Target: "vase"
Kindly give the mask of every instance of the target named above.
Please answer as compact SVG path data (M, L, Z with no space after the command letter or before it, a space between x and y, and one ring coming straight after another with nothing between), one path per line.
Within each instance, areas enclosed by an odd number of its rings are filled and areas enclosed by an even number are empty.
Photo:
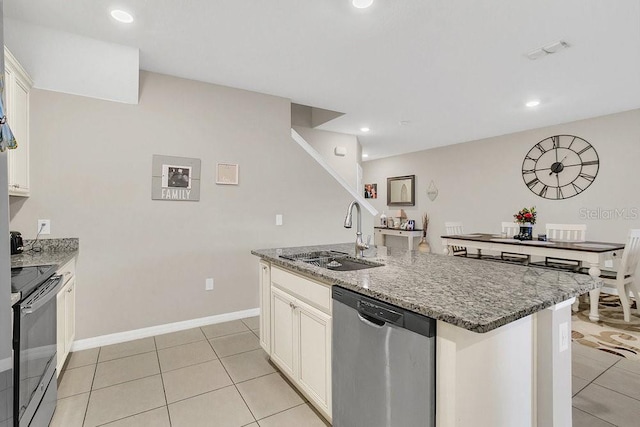
M427 243L426 238L427 237L423 236L420 241L418 245L418 251L425 253L429 253L431 248L430 249L430 245Z
M533 225L530 223L525 223L520 225L520 232L518 236L519 241L520 240L532 240L533 230Z

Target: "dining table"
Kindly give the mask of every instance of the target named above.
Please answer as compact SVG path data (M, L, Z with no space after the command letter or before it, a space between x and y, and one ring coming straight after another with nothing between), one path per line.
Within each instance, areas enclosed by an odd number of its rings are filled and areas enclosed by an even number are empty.
M482 259L482 251L493 251L497 252L524 255L529 256L523 263L535 267L527 261L532 257L539 257L569 260L581 262L584 266L588 267L588 274L595 279L599 278L602 273L601 267L606 261L615 259L625 247L625 243L617 243L590 241L536 240L518 240L501 234L483 233L473 233L469 234L447 235L441 236L444 255L453 255L453 247L463 247L468 250L477 250L478 258ZM589 292L590 306L589 319L593 322L599 321L598 306L600 287ZM577 300L573 311L577 311Z

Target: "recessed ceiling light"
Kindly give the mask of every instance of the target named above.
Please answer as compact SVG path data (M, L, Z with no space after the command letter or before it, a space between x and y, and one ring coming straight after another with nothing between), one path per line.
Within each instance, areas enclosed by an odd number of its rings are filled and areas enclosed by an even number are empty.
M132 23L134 20L133 16L129 13L125 11L117 9L115 9L111 11L111 16L116 20L123 23Z
M367 158L368 156L368 154L362 154L363 159L364 158Z
M525 105L530 108L538 106L540 103L540 101L538 100L530 100L532 101L528 101Z
M361 9L367 8L371 6L373 2L373 0L352 0L352 3L354 7Z
M363 127L359 129L363 132L368 132L371 130L367 127Z

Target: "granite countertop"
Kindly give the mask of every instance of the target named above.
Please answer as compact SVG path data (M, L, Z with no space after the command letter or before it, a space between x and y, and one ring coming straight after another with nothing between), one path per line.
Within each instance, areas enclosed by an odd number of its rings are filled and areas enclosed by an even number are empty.
M11 255L11 267L25 267L39 265L56 264L61 267L78 254L79 246L79 239L75 238L68 238L64 239L43 239L36 242L32 240L24 240L25 251L20 254ZM32 242L34 248L40 248L40 250L29 250L32 246Z
M601 286L599 281L594 280L590 276L468 258L431 254L386 247L374 247L364 252L367 260L384 264L385 266L362 270L342 272L328 270L298 261L289 261L278 256L320 250L334 250L354 254L354 243L274 249L253 250L253 254L275 265L286 268L331 285L338 285L375 298L474 332L484 333Z

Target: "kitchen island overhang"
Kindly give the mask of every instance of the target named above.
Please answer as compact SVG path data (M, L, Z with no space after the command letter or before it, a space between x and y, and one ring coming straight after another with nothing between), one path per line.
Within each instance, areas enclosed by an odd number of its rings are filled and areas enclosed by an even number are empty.
M289 254L329 249L353 253L353 244L343 244L257 250L251 252L273 265L330 285L336 284L372 297L437 319L437 346L436 413L438 426L562 426L571 425L571 384L570 307L575 297L601 285L588 276L520 266L379 247L364 252L367 258L385 266L350 272L337 272L280 257Z

